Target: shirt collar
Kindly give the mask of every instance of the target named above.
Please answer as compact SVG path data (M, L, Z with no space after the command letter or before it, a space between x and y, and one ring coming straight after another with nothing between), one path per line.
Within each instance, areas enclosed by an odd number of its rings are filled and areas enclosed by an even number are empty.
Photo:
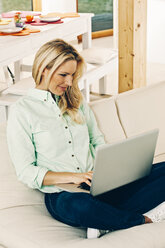
M28 91L27 95L33 97L37 99L45 102L46 101L52 100L54 101L54 99L52 97L51 93L49 91L37 89L38 88L36 88L32 89L28 90ZM58 105L58 103L60 96L55 95L56 102Z

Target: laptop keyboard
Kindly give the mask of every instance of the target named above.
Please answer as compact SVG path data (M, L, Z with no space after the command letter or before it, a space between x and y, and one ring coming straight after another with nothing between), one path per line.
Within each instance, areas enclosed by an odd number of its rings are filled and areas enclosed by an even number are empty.
M90 191L90 186L84 182L82 183L77 187L79 188Z

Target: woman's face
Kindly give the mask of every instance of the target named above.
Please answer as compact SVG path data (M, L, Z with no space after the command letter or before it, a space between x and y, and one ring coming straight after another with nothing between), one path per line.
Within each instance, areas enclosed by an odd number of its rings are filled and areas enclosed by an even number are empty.
M73 77L77 69L77 61L75 60L70 60L68 61L63 63L53 74L49 84L48 89L51 93L61 96L65 92L68 87L68 86L72 86ZM49 69L45 69L44 74L43 80L42 80L39 88L41 89L45 89L45 84L44 84L46 80L45 80L49 73Z

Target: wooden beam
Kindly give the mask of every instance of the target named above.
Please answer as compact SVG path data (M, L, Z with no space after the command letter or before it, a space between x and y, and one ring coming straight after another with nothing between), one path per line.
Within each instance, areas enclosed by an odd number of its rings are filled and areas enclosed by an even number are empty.
M119 93L130 90L131 89L140 87L146 85L146 40L147 6L147 0L118 0L118 15L119 31L118 33L119 37L118 41L119 53Z
M78 0L76 0L76 11L78 14Z
M42 11L42 0L33 0L33 11Z
M107 30L103 30L92 32L92 39L104 37L109 36L113 36L113 29L109 29ZM78 41L81 42L82 40L82 35L79 35L78 37Z

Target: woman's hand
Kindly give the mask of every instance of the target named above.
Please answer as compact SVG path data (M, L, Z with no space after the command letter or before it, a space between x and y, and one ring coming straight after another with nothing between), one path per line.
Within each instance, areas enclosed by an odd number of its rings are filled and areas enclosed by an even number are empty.
M80 184L84 182L90 186L91 186L91 184L90 180L92 180L93 172L91 171L83 173L65 172L58 172L48 171L45 176L43 180L43 184L44 186L61 184L62 183L69 183Z
M88 171L90 172L82 173L71 173L73 174L72 177L72 182L75 184L80 184L84 182L88 185L91 186L92 177L93 175L93 171Z

